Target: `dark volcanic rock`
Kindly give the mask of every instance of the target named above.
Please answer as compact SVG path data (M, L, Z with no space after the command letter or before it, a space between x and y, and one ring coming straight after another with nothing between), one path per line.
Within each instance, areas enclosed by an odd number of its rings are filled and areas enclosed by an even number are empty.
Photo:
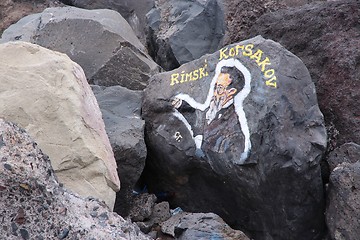
M152 230L156 230L154 229L158 228L159 224L168 220L171 216L170 210L169 203L164 201L154 205L152 209L151 210L151 215L146 218L143 219L143 222L136 222L136 224L140 227L141 231L145 233L149 233Z
M149 52L158 64L167 70L173 69L184 63L191 61L198 58L207 53L211 53L217 50L221 46L222 40L225 30L224 17L222 3L217 0L197 0L193 1L181 0L160 0L156 2L156 7L147 14L149 29L148 44Z
M133 201L134 201L133 206L130 210L129 217L130 217L132 221L143 221L148 219L151 215L157 199L155 195L153 194L143 193L145 194L140 194L135 197Z
M13 124L5 122L0 119L0 138L2 143L0 147L0 198L1 220L0 235L2 239L96 239L149 240L150 238L141 233L137 226L125 220L115 213L111 212L106 205L93 198L83 199L61 187L51 166L49 158L38 148L36 143L28 136L26 132Z
M99 10L88 10L72 7L65 7L61 8L49 8L38 14L29 15L7 29L3 34L0 42L4 42L17 40L26 41L37 44L50 49L65 53L74 61L81 65L90 83L103 86L107 86L120 85L135 90L144 89L150 76L159 70L157 64L148 56L144 47L137 38L128 24L117 12L110 10L103 9Z
M143 116L146 122L146 138L148 149L148 158L145 169L144 178L150 192L168 192L172 208L178 206L189 212L213 212L221 216L230 226L241 229L256 239L319 239L323 231L324 219L323 212L324 208L323 191L319 162L326 147L326 133L322 115L318 107L314 85L306 68L300 59L275 42L258 37L223 48L217 52L184 65L173 71L156 75L151 80L145 92L143 104Z
M163 233L173 236L176 239L187 240L204 239L202 240L211 239L223 239L250 240L245 234L238 230L234 230L229 227L218 215L211 213L191 213L181 212L176 214L166 221L161 224L161 229Z
M346 143L337 148L328 154L327 161L329 165L329 170L332 171L340 164L343 163L354 163L358 161L360 161L360 145L353 143Z
M252 36L260 34L264 37L272 39L280 43L303 60L309 71L316 86L319 102L319 106L324 115L329 134L330 142L329 151L347 142L352 142L360 144L360 105L360 70L360 1L354 0L343 1L327 2L319 4L306 5L297 9L290 9L266 14L259 19L250 30Z
M279 9L285 7L285 5L279 3L279 1L273 0L233 0L231 1L224 1L225 18L226 26L226 32L224 38L224 46L226 45L244 40L248 37L250 28L259 17L265 13Z
M331 174L328 192L328 196L326 214L327 225L331 239L339 240L342 239L358 239L360 235L360 197L359 199L360 191L360 161L353 163L344 163L337 166Z
M314 2L319 2L319 0L234 0L230 1L224 1L225 11L226 33L224 39L224 45L226 45L243 40L247 39L253 30L250 31L251 27L255 24L256 20L264 14L270 12L272 12L290 7L297 7ZM325 1L327 0L320 0Z
M121 188L117 195L114 210L123 216L127 216L132 203L133 196L133 192L136 182L138 181L145 166L145 160L147 152L144 139L144 128L145 122L141 118L140 114L142 97L142 91L133 91L120 86L105 87L91 86L100 107L108 136L114 153L115 159L117 163L119 176L121 180Z
M63 2L63 3L77 7L88 9L111 9L117 11L125 18L136 34L139 38L141 40L145 41L146 19L146 15L155 4L155 0L123 0L119 1L109 0L59 0Z

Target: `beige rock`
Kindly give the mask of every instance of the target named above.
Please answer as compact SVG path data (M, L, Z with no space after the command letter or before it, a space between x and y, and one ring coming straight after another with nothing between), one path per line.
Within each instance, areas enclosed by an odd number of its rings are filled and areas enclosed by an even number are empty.
M27 130L32 137L36 140L40 147L50 158L54 169L60 181L69 189L83 196L92 196L105 201L112 210L115 199L115 191L119 191L120 185L113 153L107 136L99 107L88 83L81 67L69 59L66 55L49 50L33 44L22 42L10 42L5 44L0 44L0 102L0 116L9 121L15 122Z

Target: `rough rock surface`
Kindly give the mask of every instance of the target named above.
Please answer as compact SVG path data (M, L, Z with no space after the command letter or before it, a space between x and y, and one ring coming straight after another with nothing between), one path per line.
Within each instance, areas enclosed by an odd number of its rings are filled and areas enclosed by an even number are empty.
M7 29L2 36L1 42L18 40L31 42L53 50L65 53L74 61L78 63L84 70L89 82L93 84L104 86L121 85L128 88L137 90L145 88L149 78L153 73L158 72L158 66L146 53L145 49L133 32L131 28L125 20L116 11L103 9L101 10L88 10L72 7L63 7L61 8L49 8L38 14L29 15Z
M118 168L118 172L121 183L121 188L117 195L114 210L123 216L127 216L132 203L133 196L133 192L136 182L138 181L145 166L145 160L147 152L144 139L144 130L145 122L141 118L141 112L142 91L133 91L120 86L103 87L95 86L91 86L102 113L106 131L110 141Z
M173 71L156 75L151 80L144 94L143 109L143 116L146 122L146 138L148 149L148 157L144 173L145 183L148 187L149 192L166 192L173 198L169 200L171 207L179 207L189 212L213 212L219 215L232 227L242 230L254 239L317 239L321 236L324 225L324 208L323 189L319 162L326 148L326 132L322 115L318 107L314 85L306 68L302 61L277 43L259 36L236 44L230 45L213 54L188 63Z
M146 19L146 15L150 10L153 6L154 8L155 0L123 0L119 1L109 0L61 0L63 3L77 7L88 9L111 9L117 11L125 18L136 34L141 41L145 44Z
M149 218L151 215L157 199L155 195L153 194L143 193L145 194L140 194L135 197L133 207L130 211L129 216L131 220L136 222L139 221L143 221Z
M15 0L0 0L0 36L2 32L12 24L16 22L23 17L30 14L37 13L42 11L48 7L53 7L62 6L62 4L56 0L21 0L23 1Z
M146 233L153 232L157 232L154 234L159 235L160 232L158 228L159 228L160 223L164 222L170 218L171 216L169 203L164 201L154 205L152 209L151 210L151 215L145 218L140 222L136 222L137 226L138 225L142 232Z
M344 163L354 163L358 161L360 161L360 145L353 143L346 143L337 148L328 154L327 161L329 165L329 168L330 172L334 170L339 164Z
M149 53L158 64L167 70L173 69L184 63L191 61L198 58L207 53L211 53L217 50L222 43L222 39L225 31L224 16L221 2L217 0L197 0L193 1L181 0L172 0L168 1L162 0L156 1L156 7L149 12L147 16L149 25L148 42Z
M1 101L0 114L6 120L18 123L21 127L25 128L38 143L45 153L50 156L54 168L60 181L69 189L83 196L93 196L103 200L112 208L115 201L115 191L119 190L120 184L116 168L116 164L109 140L106 134L104 123L96 99L87 82L83 71L80 66L69 59L66 55L49 50L36 45L24 42L11 42L0 45L0 97Z
M24 130L11 123L6 122L0 119L0 198L1 220L0 235L2 239L110 239L135 240L150 239L141 233L135 225L125 220L115 213L109 211L108 207L94 199L83 199L61 187L51 166L49 158L42 152Z
M329 151L347 142L352 142L360 144L360 104L360 73L359 69L360 55L360 30L359 26L360 16L360 2L356 0L342 0L308 5L295 9L284 10L266 14L256 21L250 31L253 36L260 34L264 37L272 39L278 42L302 59L307 67L316 86L320 109L323 113L330 138Z
M218 215L211 213L193 213L181 212L174 215L166 221L160 224L162 232L172 236L176 239L187 240L202 239L200 240L213 239L223 239L250 240L245 234L238 230L234 230L229 227Z
M250 30L251 28L259 17L266 13L271 12L290 7L299 7L312 2L320 2L316 0L233 0L231 1L224 1L225 16L226 28L226 33L224 39L224 46L232 43L247 39L251 32Z
M328 190L328 194L326 214L327 224L331 239L337 240L348 239L358 239L360 235L360 201L359 197L360 193L360 161L353 163L343 163L337 166L331 174Z

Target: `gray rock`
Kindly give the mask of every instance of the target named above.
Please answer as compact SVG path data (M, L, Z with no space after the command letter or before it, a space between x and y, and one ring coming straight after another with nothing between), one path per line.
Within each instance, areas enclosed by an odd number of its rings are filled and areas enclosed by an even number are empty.
M161 224L161 231L166 234L170 235L179 240L191 240L226 239L246 240L250 240L245 234L238 230L234 230L229 227L219 216L213 213L190 213L182 212L177 214L176 214L166 221Z
M141 109L142 91L133 91L120 86L104 87L96 86L92 86L92 89L98 102L103 118L105 124L105 128L108 135L114 153L115 159L117 163L119 176L121 181L121 188L117 195L114 210L123 216L127 216L133 197L133 192L136 182L138 181L145 166L145 160L147 152L144 137L144 128L145 122L141 118L140 114Z
M171 217L169 203L164 201L164 202L159 203L154 206L150 219L153 223L154 224L159 224L167 220Z
M221 2L217 0L198 0L194 1L180 0L174 0L166 1L162 0L157 2L156 7L147 14L149 27L148 46L150 54L160 66L167 70L173 69L184 63L191 61L198 58L207 53L211 53L217 50L221 44L225 29L223 10Z
M81 65L90 83L104 86L121 85L136 90L145 88L149 77L154 73L158 72L158 67L147 54L145 49L133 32L131 28L125 20L115 11L103 9L99 10L85 10L73 7L64 7L60 8L47 8L42 13L30 15L21 19L21 20L4 31L1 40L3 42L18 40L31 42L53 50L65 53L74 61Z
M36 144L24 130L11 123L6 122L0 119L0 137L4 143L0 148L0 204L2 219L0 231L0 236L4 239L19 239L20 235L24 239L95 239L150 240L150 238L141 233L137 226L110 211L106 205L94 199L83 199L61 187L51 166L49 158L38 148ZM99 217L94 217L89 214L95 209L100 213ZM12 170L3 167L4 164L12 165Z
M66 4L81 8L90 9L111 9L117 11L125 18L136 34L140 40L145 42L146 18L146 14L151 10L149 9L153 8L156 0L135 0L137 1L129 0L123 0L119 1L109 0L59 0Z
M320 237L324 228L324 210L323 188L319 163L326 148L326 131L322 114L318 108L315 87L305 66L301 60L277 43L258 37L228 46L211 55L206 55L173 71L156 75L151 79L144 95L142 114L146 122L146 139L148 150L148 156L143 178L150 192L171 192L170 206L178 206L189 212L215 212L233 227L247 232L253 239L316 239Z
M331 152L329 154L327 158L327 161L329 165L330 171L330 172L334 170L339 164L344 163L354 163L358 161L360 161L360 145L350 142L352 143L347 143L342 145Z
M350 239L358 239L360 235L360 201L359 197L360 193L360 161L353 163L343 163L337 166L331 174L328 190L328 195L326 213L326 219L330 237L335 240Z

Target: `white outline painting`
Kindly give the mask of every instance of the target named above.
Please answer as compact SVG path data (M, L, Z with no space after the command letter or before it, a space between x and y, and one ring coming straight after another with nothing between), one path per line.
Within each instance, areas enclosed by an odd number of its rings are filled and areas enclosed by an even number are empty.
M202 152L201 148L203 139L203 135L194 136L194 134L191 126L184 116L176 109L181 105L182 101L187 102L192 108L197 109L203 112L210 107L211 102L214 96L214 90L216 86L216 82L220 74L223 67L235 67L243 74L245 82L244 83L244 87L237 93L234 96L223 108L227 108L232 104L234 104L235 110L242 132L244 136L244 149L239 159L234 162L237 164L243 164L250 154L251 148L250 134L247 120L246 115L243 108L243 103L246 98L251 90L251 75L248 69L237 59L231 58L232 59L221 60L217 65L215 70L215 74L211 82L208 94L206 99L204 103L199 103L193 98L187 94L181 93L176 95L173 102L174 110L173 115L178 119L183 122L191 135L194 141L196 146L196 150ZM207 119L209 123L213 119ZM210 115L208 110L206 116Z

